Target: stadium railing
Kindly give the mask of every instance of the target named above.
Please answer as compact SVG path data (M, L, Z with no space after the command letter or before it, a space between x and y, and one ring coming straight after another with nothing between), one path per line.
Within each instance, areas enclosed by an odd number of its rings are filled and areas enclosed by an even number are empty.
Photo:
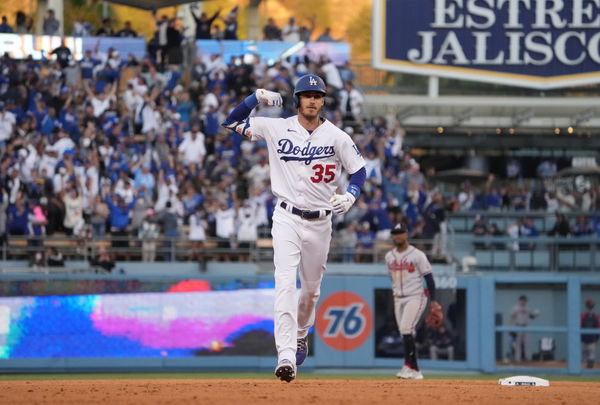
M471 270L514 271L597 271L600 267L600 239L594 236L586 237L520 237L516 238L507 236L485 237L455 234L450 238L451 245L449 249L458 263L468 263Z
M501 231L517 221L526 218L531 218L538 231L544 233L550 231L556 221L556 214L543 211L465 211L463 212L455 212L449 215L447 220L449 225L455 233L470 232L477 218L482 218L488 227L495 223ZM566 212L562 213L570 224L574 224L576 218L582 216L589 220L594 219L594 214L589 212Z
M411 243L427 253L432 263L454 263L459 266L468 262L469 268L462 271L597 271L600 266L600 239L596 237L576 238L547 237L543 236L531 238L493 237L480 237L468 234L449 233L441 256L431 255L433 240L412 239ZM14 266L8 269L0 264L0 272L16 272L20 271L50 273L104 272L101 268L92 266L91 261L103 246L115 261L142 261L142 245L140 240L134 237L107 236L99 239L85 239L62 235L54 235L50 237L38 238L19 236L10 236L6 244L1 246L1 261L23 261L19 271ZM154 262L193 261L202 264L210 261L229 262L247 262L264 263L273 261L272 239L260 238L253 242L242 243L209 237L200 248L184 237L169 238L160 237L156 240ZM383 263L385 255L393 246L389 240L378 240L369 248L343 248L334 236L329 256L329 262L366 263ZM52 247L63 256L65 262L74 262L76 266L45 268L44 253ZM81 262L91 263L86 265Z
M142 261L142 242L139 238L132 236L123 236L107 235L101 238L81 238L59 234L43 237L17 236L9 236L7 242L0 246L0 260L7 261L24 261L29 263L30 268L45 267L36 263L36 255L45 254L50 248L54 248L67 261L90 261L97 256L100 248L104 248L115 261ZM273 258L272 245L272 239L263 237L251 242L243 242L213 238L207 238L201 247L185 237L169 237L161 236L155 240L154 261L196 261L200 262L215 261L237 261L272 262ZM373 248L358 249L350 253L339 246L334 238L330 255L330 260L339 262L351 254L352 262L357 261L367 263L382 262L386 252L393 247L389 241L375 241ZM40 256L38 262L45 260Z

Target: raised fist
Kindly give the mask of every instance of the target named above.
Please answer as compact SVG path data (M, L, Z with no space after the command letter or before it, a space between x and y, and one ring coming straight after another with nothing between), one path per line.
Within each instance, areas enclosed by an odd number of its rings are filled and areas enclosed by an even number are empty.
M256 96L259 102L264 104L268 106L281 106L283 102L280 94L276 92L270 91L263 89L258 89L256 92Z

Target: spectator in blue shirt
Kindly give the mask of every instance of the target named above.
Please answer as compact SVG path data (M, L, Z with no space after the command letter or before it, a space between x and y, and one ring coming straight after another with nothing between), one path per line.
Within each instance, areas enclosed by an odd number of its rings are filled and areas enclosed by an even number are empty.
M600 216L596 215L594 218L593 225L594 231L596 236L599 237L600 237Z
M337 41L331 36L331 29L330 27L326 27L324 31L316 40L318 42L333 42Z
M487 210L494 211L499 211L502 203L502 198L497 189L498 188L492 187L486 195L485 198L485 205Z
M527 191L525 187L521 187L516 194L512 197L511 202L515 211L523 211L529 209L529 196Z
M8 21L6 16L2 16L0 27L0 33L12 33L14 32L12 27L8 24Z
M184 212L186 216L193 215L203 202L203 198L201 194L196 192L194 188L190 186L187 187L186 194L182 198L182 203L184 207Z
M34 116L37 124L36 130L41 130L42 123L44 119L44 117L48 114L48 110L45 102L42 97L41 93L37 93L34 97L33 105L30 109Z
M137 189L144 187L144 194L148 197L152 197L155 185L155 181L154 176L150 171L150 166L147 162L139 166L134 170L134 188Z
M368 204L368 213L363 219L371 222L376 225L377 233L376 235L379 240L388 240L392 226L391 222L389 218L387 209L388 205L380 188L376 188L371 199Z
M239 154L234 144L231 136L226 138L221 146L217 147L215 151L219 160L228 160L233 168L237 167L238 161L238 156Z
M594 228L592 224L584 215L581 215L576 218L575 224L573 228L573 235L576 237L588 237L594 235Z
M106 196L105 201L109 208L109 219L111 227L111 235L113 236L112 247L117 249L117 253L121 249L125 249L129 247L129 242L127 239L128 234L127 230L129 223L129 215L134 206L138 196L134 196L133 200L128 205L123 198L119 198L113 195L114 196Z
M383 180L383 185L388 199L390 199L390 205L395 206L401 206L405 203L406 193L405 183L401 181L399 177L396 172L390 169L386 169L384 173Z
M40 124L40 132L44 135L48 136L59 126L59 122L56 116L56 111L53 107L49 107L47 113L43 117Z
M53 9L49 9L47 12L47 17L43 21L43 35L58 35L60 27L60 22L55 17L55 13Z
M359 262L369 262L373 261L373 257L368 254L374 246L376 240L376 236L375 232L371 231L370 227L370 223L365 221L361 223L359 230L357 233L357 241L356 250L357 258Z
M128 204L126 204L124 199L114 196L108 196L104 199L109 208L109 218L111 226L111 231L122 231L126 229L129 224L129 214L135 204L137 197L134 197L132 201Z
M30 211L27 206L23 199L17 199L14 204L9 205L8 209L7 224L8 235L27 235L29 231L28 227Z
M93 73L94 69L100 62L100 61L92 56L92 51L88 49L85 51L84 56L80 61L79 64L81 71L81 79L90 81L93 77Z
M519 227L519 235L526 237L537 237L540 235L538 230L535 226L532 218L528 217L524 218ZM532 250L536 248L536 244L531 242L521 243L519 248L522 250Z
M209 148L209 145L214 145L214 141L213 137L216 136L220 128L219 122L218 111L212 107L206 114L204 121L204 133L206 137L205 139L207 150L208 155L212 154L213 149Z

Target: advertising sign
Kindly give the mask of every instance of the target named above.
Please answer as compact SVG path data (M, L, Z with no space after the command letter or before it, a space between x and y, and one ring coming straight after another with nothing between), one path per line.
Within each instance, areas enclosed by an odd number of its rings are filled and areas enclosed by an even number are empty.
M409 73L487 82L542 89L547 89L591 84L600 82L600 2L594 0L375 0L373 18L373 64L376 68Z
M342 351L349 351L354 350L364 344L372 331L373 323L373 319L372 310L366 301L358 295L347 291L339 291L326 298L318 308L316 324L316 328L317 332L326 345L335 350Z
M6 297L0 298L0 359L89 358L190 358L208 356L274 356L273 317L274 292L272 288L226 291L210 291L54 296Z
M337 65L341 65L350 59L350 49L348 43L336 42L320 42L298 43L278 41L228 41L206 40L197 40L197 56L206 57L215 54L222 54L224 62L229 62L232 57L237 58L247 55L260 55L263 61L270 64L283 57L292 56L292 58L308 56L311 60L316 61L325 56Z
M145 38L95 37L64 37L65 45L70 49L75 60L80 60L86 50L93 50L97 47L99 52L106 52L111 48L120 53L123 60L130 54L134 55L139 60L143 58L146 52ZM20 59L24 59L30 56L36 60L41 60L46 58L50 58L50 52L61 45L62 38L59 36L37 35L9 34L0 34L0 54L8 54L11 58Z

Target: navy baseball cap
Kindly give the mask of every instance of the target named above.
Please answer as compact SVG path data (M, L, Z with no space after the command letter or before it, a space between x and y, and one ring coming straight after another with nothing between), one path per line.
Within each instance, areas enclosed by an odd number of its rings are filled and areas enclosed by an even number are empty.
M392 228L391 233L392 234L408 233L408 229L406 225L407 224L402 223L398 223Z

